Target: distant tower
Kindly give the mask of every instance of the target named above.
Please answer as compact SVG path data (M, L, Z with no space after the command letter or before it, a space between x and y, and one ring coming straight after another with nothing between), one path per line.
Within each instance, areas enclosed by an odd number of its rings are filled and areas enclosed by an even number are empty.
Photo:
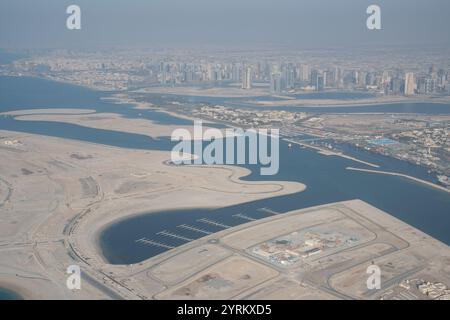
M414 95L416 90L416 81L414 73L406 73L405 78L405 87L404 94L407 95Z
M247 67L244 69L244 73L242 79L242 89L247 89L247 90L252 88L252 71L251 67Z
M302 64L300 67L300 81L310 82L310 69L308 65L306 65Z
M315 87L316 91L322 91L324 88L324 76L319 74L317 74L315 83Z
M271 94L281 94L282 90L281 75L278 73L274 73L271 75L270 84L270 90Z
M237 82L239 82L241 78L241 66L239 64L233 63L232 68L232 81Z

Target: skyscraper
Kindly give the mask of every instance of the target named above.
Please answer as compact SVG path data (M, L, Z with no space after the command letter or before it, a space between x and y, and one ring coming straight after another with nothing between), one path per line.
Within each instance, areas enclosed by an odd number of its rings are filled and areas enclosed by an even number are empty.
M310 81L310 70L308 65L306 65L302 64L300 67L300 76L299 74L300 81Z
M232 81L237 82L239 82L241 77L241 66L239 64L235 63L233 63L232 68Z
M283 89L293 89L295 86L295 74L294 69L289 65L285 65L287 66L283 66L281 75L282 79L282 85Z
M271 83L270 88L270 92L273 94L281 94L282 90L281 78L281 74L279 73L274 73L272 74L271 75L271 80L270 78Z
M316 86L316 91L322 91L324 88L324 76L318 74L317 77L316 83L315 88Z
M311 69L310 80L310 85L315 86L317 89L316 85L317 87L317 79L319 74L317 70L313 69L312 71Z
M416 90L416 81L414 73L406 73L405 78L405 87L404 94L407 95L414 95Z
M244 70L244 72L242 80L242 89L247 89L247 90L252 88L252 71L251 67L246 67Z

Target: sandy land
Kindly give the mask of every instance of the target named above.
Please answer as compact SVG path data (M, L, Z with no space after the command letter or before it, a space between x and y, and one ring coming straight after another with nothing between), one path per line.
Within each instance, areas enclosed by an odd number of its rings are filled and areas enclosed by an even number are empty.
M153 105L152 103L144 102L140 102L128 96L128 94L124 94L114 94L112 97L104 98L116 104L125 104L134 105L134 109L141 110L156 110L159 112L165 113L181 119L184 119L193 121L193 118L183 114L173 112L166 108L162 108L158 106ZM205 125L206 124L211 122L204 120Z
M187 87L150 87L144 89L138 90L135 92L152 93L169 94L191 96L214 97L233 98L233 97L237 98L246 97L263 96L268 94L268 87L259 88L261 87L256 87L249 90L245 90L238 87L216 88Z
M39 109L37 110L23 110L5 113L0 113L0 117L2 114L9 115L13 115L16 120L29 121L48 121L68 123L98 129L118 131L145 135L153 138L166 137L170 137L173 131L177 129L183 128L189 131L192 137L194 136L193 125L188 126L170 125L159 124L147 119L135 119L127 118L115 113L96 113L95 111L87 109L57 109L53 113L54 109ZM203 127L204 131L211 128L207 126L208 122L204 122ZM185 119L193 120L193 119L185 117ZM221 130L225 134L225 130Z
M383 104L412 103L442 103L446 104L450 103L450 98L442 97L444 98L429 98L429 99L417 96L418 97L392 96L379 96L379 97L360 99L356 99L352 100L348 99L295 99L279 101L254 101L250 100L245 102L258 106L272 107L281 106L290 106L313 107L334 107L338 106L342 107L357 106L367 106Z
M153 138L170 136L173 130L180 128L180 126L167 125L158 125L149 120L143 119L131 119L125 118L118 114L112 113L73 114L52 114L48 113L36 114L28 114L27 109L22 112L26 115L20 115L16 112L15 120L34 121L48 121L68 123L92 128L125 132L146 135Z
M409 290L398 285L402 282L417 279L443 284L448 288L450 284L449 270L450 252L449 247L380 210L358 200L353 200L294 211L281 215L277 215L224 230L169 251L133 266L107 266L117 279L121 279L140 292L144 299L350 299L400 299L406 294L412 299L430 299L412 286ZM300 248L287 244L284 250L281 242L274 246L273 242L287 237L303 239L312 233L320 237L332 234L338 238L347 235L353 238L352 242L337 241L333 246L323 248L318 253L308 256L294 256ZM373 263L380 266L382 274L382 289L369 291L367 287L367 267ZM267 246L271 246L275 253L280 251L294 259L285 258L284 263L277 259L269 259ZM441 295L448 295L445 290L441 290Z
M67 112L52 113L50 109L43 109L39 111L27 110L16 111L12 113L3 113L13 115L16 120L23 121L46 121L71 124L98 129L117 131L145 135L151 138L170 137L175 130L182 129L188 130L193 140L194 138L194 130L193 125L186 126L174 125L161 125L147 119L142 119L126 118L114 113L91 113L86 110L81 109L79 113ZM209 121L202 121L202 132L212 128L208 126ZM225 129L220 129L224 137L231 136ZM196 119L185 117L183 118L193 121ZM172 114L174 117L179 115Z
M290 182L246 182L239 179L250 171L235 167L176 167L165 164L170 157L168 152L122 149L70 140L4 131L0 131L0 278L0 283L27 298L34 299L139 299L138 293L129 290L129 284L116 282L109 272L105 273L107 266L96 245L98 234L105 226L128 216L149 212L188 208L206 208L227 206L265 198L300 192L306 188L303 184ZM81 291L71 291L66 288L66 268L73 264L81 265L84 278ZM3 142L16 140L19 144L7 147ZM46 115L51 117L60 115Z
M41 109L39 110L22 110L4 114L14 115L16 120L31 121L48 121L68 123L92 128L117 131L146 135L152 138L165 137L170 137L173 131L180 128L187 129L193 136L193 126L165 125L158 124L148 119L137 119L125 118L118 114L112 113L96 113L86 109L78 109L79 112L73 112L69 111L65 112L52 112L54 109ZM206 123L203 127L204 130L208 129Z
M256 106L274 107L279 106L325 107L342 106L365 106L381 104L412 103L439 103L450 104L450 96L403 96L381 95L369 98L353 99L300 99L289 96L271 96L267 87L256 87L249 90L245 90L233 87L217 88L185 87L151 87L135 91L137 92L152 93L169 94L189 96L212 97L221 98L249 98L249 100L243 100L242 102ZM255 101L250 98L259 96L277 97L280 100L263 100ZM298 95L312 93L310 92L297 92ZM141 107L146 107L141 104Z
M85 109L57 108L51 108L47 109L43 108L41 109L37 109L19 110L1 113L0 114L1 115L9 115L13 116L28 115L49 115L53 114L58 115L62 115L66 114L71 115L78 115L95 113L96 111L92 109Z
M137 214L177 209L221 207L303 191L306 186L292 182L247 182L240 179L250 171L237 167L167 166L168 152L123 149L70 140L4 131L0 131L0 286L13 290L28 299L189 299L206 298L229 299L378 299L388 294L394 298L405 293L398 283L410 279L418 279L450 285L449 271L450 253L448 246L381 211L357 200L305 209L243 224L199 239L134 265L109 265L103 258L97 244L99 232L112 223ZM353 243L338 242L338 247L325 248L319 254L293 261L291 265L281 265L255 254L254 247L280 237L301 235L308 231L349 235L355 238ZM384 286L379 292L366 292L366 268L372 261L382 266ZM82 290L68 291L66 268L74 263L82 268ZM408 294L421 299L429 298L412 289ZM17 145L4 147L4 141L16 141Z

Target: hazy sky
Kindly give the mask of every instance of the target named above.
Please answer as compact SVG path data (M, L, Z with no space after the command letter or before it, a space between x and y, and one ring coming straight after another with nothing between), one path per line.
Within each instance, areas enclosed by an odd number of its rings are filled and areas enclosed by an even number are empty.
M298 48L327 47L380 44L446 44L450 43L450 0L444 0L69 0L0 0L0 48L62 48L139 47L178 47L202 45L225 46L243 46L248 47L267 44L288 45ZM378 4L382 10L382 31L369 31L366 27L366 8L371 4ZM80 5L82 12L82 30L70 31L66 29L66 7L71 4Z

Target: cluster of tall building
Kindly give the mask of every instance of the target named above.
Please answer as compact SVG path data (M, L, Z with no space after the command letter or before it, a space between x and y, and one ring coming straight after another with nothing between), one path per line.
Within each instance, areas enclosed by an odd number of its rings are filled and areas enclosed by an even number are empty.
M157 67L153 64L147 65L148 76L156 82L163 84L196 83L194 82L212 82L229 81L242 84L242 89L251 89L253 81L261 81L265 80L260 76L259 67L242 63L170 63L163 62Z
M183 83L214 82L228 81L241 84L242 89L251 89L254 83L268 83L271 94L281 94L298 89L313 91L321 91L326 89L369 90L395 95L408 95L442 93L450 93L450 72L442 69L436 70L432 67L425 71L419 73L406 72L402 70L373 70L367 71L361 68L355 68L349 69L337 67L329 68L322 68L299 63L276 63L264 61L248 63L238 62L210 63L206 62L192 63L176 63L162 62L144 65L138 74L145 77L150 82L155 82L165 85L174 85Z
M450 72L446 72L442 69L436 71L431 66L427 72L416 73L408 72L404 74L398 70L396 74L386 74L382 83L385 94L401 94L408 95L425 94L448 93L450 92Z
M137 54L132 60L128 54L106 57L95 53L74 57L69 52L65 55L51 55L21 61L14 64L14 68L21 72L30 71L30 72L52 74L65 80L78 79L89 79L90 83L82 83L88 85L101 84L106 87L120 89L157 84L165 86L173 86L181 84L190 84L207 83L211 85L221 82L236 85L248 91L257 85L260 89L264 84L272 94L277 95L301 90L306 91L319 91L331 89L340 90L357 90L379 92L389 95L405 95L450 93L450 63L443 62L437 64L446 68L425 67L415 60L404 63L379 65L375 62L369 62L363 60L351 61L343 57L339 60L330 56L335 61L343 61L338 67L334 62L312 56L300 60L293 56L287 58L270 54L252 59L244 58L237 54L230 56L191 56L184 54L168 57L163 55L151 56ZM393 60L398 61L398 57L393 56Z
M305 64L257 62L249 63L193 63L189 64L183 63L169 63L161 62L156 69L154 65L149 65L146 71L153 81L165 85L196 82L212 82L229 81L241 84L241 89L252 89L254 82L269 83L271 94L282 94L297 89L313 91L321 91L325 89L350 89L371 90L396 95L402 94L407 95L440 93L441 92L450 92L450 72L442 69L435 71L433 67L425 72L419 73L406 72L402 70L374 70L368 71L360 69L345 69L337 67L323 69Z
M340 68L327 69L323 70L309 67L311 66L304 64L293 65L293 64L281 65L281 71L272 72L270 83L271 82L270 88L272 93L278 94L300 88L312 91L321 91L327 88L343 88L347 82L343 72ZM356 83L356 80L352 79L350 83Z

